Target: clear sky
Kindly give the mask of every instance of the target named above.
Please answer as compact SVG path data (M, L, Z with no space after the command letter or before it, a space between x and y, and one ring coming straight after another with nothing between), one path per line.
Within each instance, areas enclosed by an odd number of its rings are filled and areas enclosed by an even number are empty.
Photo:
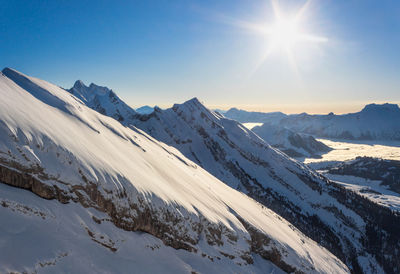
M274 40L270 34L254 30L251 26L275 26L277 21L271 1L240 0L108 1L63 0L53 1L38 1L0 0L0 67L11 67L28 74L68 88L78 79L110 87L128 103L135 107L146 104L164 107L196 97L211 107L227 108L231 106L252 110L319 113L356 111L368 102L400 102L400 0L320 0L308 1L296 0L276 1L285 19L291 19L307 3L301 18L295 27L307 34L323 37L323 41L297 41L291 45L291 60L286 51L278 47L269 52L270 46ZM269 56L262 60L268 50Z

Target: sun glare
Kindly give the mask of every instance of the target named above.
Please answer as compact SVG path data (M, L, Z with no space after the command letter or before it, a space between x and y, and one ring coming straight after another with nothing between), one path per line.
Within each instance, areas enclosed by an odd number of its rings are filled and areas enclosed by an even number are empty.
M272 44L276 45L278 47L289 47L293 45L297 42L299 38L299 34L298 27L295 21L296 20L283 20L281 19L275 23L275 25L268 29L267 32L268 35Z
M297 66L295 58L298 52L299 48L305 49L307 47L306 43L323 43L328 41L325 37L317 36L307 32L304 30L302 23L304 23L303 17L310 4L310 0L306 1L304 5L294 14L292 16L288 16L281 11L276 0L271 1L275 17L275 21L269 24L257 25L250 25L253 30L260 32L265 36L267 45L266 48L265 53L252 73L254 73L265 61L272 53L277 51L282 52L286 55L289 62L294 71L297 73ZM302 47L297 46L302 42Z

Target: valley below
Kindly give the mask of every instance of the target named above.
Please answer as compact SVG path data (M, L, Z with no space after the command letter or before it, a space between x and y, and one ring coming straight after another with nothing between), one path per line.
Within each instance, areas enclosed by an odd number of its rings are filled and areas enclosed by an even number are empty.
M321 155L321 158L309 158L301 159L305 164L316 163L320 162L345 161L350 160L360 156L379 158L391 160L400 160L400 141L364 141L346 140L326 139L322 139L318 138L316 139L333 149L326 153Z

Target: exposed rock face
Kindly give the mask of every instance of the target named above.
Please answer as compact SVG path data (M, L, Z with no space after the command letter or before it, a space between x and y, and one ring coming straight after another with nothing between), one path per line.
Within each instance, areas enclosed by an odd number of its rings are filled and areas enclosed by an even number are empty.
M53 187L44 184L30 174L30 172L38 172L42 171L38 168L36 169L25 170L25 172L20 172L15 169L7 168L6 166L0 165L0 182L1 182L17 187L29 190L41 197L45 199L55 199L55 192ZM12 163L1 163L4 164L9 164L15 168L21 169L22 167L16 163L10 164Z
M138 198L139 203L133 204L129 204L129 208L117 208L114 201L105 198L99 190L95 183L86 181L86 185L75 185L71 186L62 182L57 182L68 185L69 191L62 191L55 185L49 185L38 180L36 176L49 179L50 177L44 173L40 167L25 168L17 163L12 163L2 160L0 167L0 182L16 187L26 189L45 199L56 199L62 203L76 202L85 207L92 207L109 215L112 221L117 227L130 231L142 231L150 234L160 239L167 245L177 249L183 249L192 252L197 252L195 246L198 242L202 234L206 237L208 244L221 246L224 245L224 237L228 238L232 243L236 243L239 237L223 226L211 223L204 218L200 218L197 223L193 223L191 233L185 228L183 222L187 221L167 210L162 212L160 217L160 212L149 207L143 199ZM248 239L251 249L239 256L247 263L252 264L251 253L254 253L273 263L288 273L304 273L283 261L281 252L271 244L271 239L243 219L238 217L250 234L250 239ZM225 253L221 251L220 253L225 256L234 259L236 256ZM126 197L127 193L119 193L119 197ZM195 237L192 236L193 232L196 232ZM100 223L102 220L95 220ZM13 166L8 168L6 165Z
M184 226L182 219L169 211L162 212L160 217L160 213L149 207L143 198L138 197L138 203L129 204L129 208L116 208L114 200L105 198L98 188L99 186L94 183L87 180L80 170L79 172L86 184L70 185L64 182L58 181L68 187L68 191L61 191L56 184L53 185L43 182L35 177L50 179L50 176L46 175L40 167L34 167L26 168L15 162L7 162L2 159L0 167L0 182L16 187L26 189L45 199L56 199L63 203L67 203L71 201L78 203L85 207L92 207L100 211L108 214L115 225L120 228L130 231L141 231L146 232L163 240L165 244L178 249L184 249L190 251L197 251L193 246L197 244L199 235L203 232L209 240L209 244L216 244L215 238L220 239L222 233L230 236L230 238L235 239L234 235L229 235L230 231L209 222L205 219L198 220L200 221L192 226L198 234L196 237L190 237L187 233L187 229L180 230L175 228ZM126 191L116 194L121 198L126 198ZM220 234L216 238L215 234Z

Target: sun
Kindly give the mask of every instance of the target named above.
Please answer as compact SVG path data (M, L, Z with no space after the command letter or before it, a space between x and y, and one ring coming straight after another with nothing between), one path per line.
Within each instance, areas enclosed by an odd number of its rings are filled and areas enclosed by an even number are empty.
M265 62L269 55L275 52L282 52L287 58L293 70L297 73L297 64L295 58L296 54L295 53L300 48L299 45L301 42L303 49L307 47L306 43L324 43L328 41L328 39L324 37L315 35L308 32L303 28L303 16L310 4L310 0L306 1L304 5L295 13L289 16L281 11L277 1L271 0L272 5L275 18L275 22L260 24L250 25L253 30L260 32L264 36L267 45L264 54L253 71L251 72L253 73Z
M304 0L304 4L295 12L286 13L280 10L277 0L270 0L273 12L273 16L267 15L265 17L268 21L260 22L256 23L222 16L223 22L252 32L262 36L265 48L256 62L253 69L250 70L249 75L253 75L266 61L274 52L279 52L281 56L286 56L289 64L298 77L299 73L296 58L304 60L305 55L308 59L311 52L315 50L320 51L318 44L326 43L329 40L325 37L313 34L308 31L306 26L311 27L311 22L304 17L311 15L308 11L311 4L311 0Z
M270 39L272 44L278 47L283 47L288 48L296 44L300 38L300 32L297 24L295 20L288 20L280 19L271 27L266 30L266 32Z

